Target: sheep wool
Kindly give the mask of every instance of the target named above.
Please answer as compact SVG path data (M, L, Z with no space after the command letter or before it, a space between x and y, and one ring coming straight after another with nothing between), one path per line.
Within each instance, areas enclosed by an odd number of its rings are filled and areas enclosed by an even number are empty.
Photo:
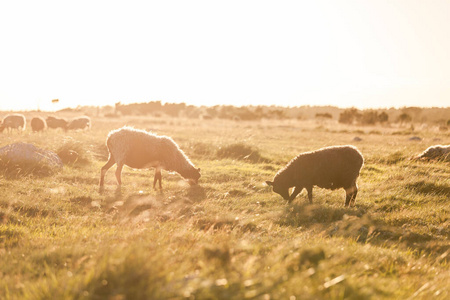
M31 120L30 124L33 132L36 132L45 130L47 127L46 120L40 117L33 117Z
M0 125L0 132L3 132L4 129L8 129L8 131L13 130L11 129L16 129L20 131L24 131L26 127L26 119L24 115L20 114L10 114L12 115L7 115L3 120Z
M344 188L346 192L346 197L345 206L354 205L358 189L356 182L363 164L364 160L362 155L356 147L347 145L345 146L337 146L322 148L315 151L303 153L293 159L275 175L273 181L266 181L267 184L273 187L273 191L279 194L286 200L292 201L305 187L307 191L310 203L312 203L312 190L313 186L334 190L340 188ZM289 188L294 187L293 193L289 196Z
M115 173L118 184L121 185L121 172L124 164L135 169L149 168L156 168L153 186L154 188L158 180L161 189L161 170L173 171L178 173L192 184L197 184L200 177L200 170L195 167L189 159L174 141L170 137L157 135L149 132L128 127L124 127L119 129L111 131L108 136L106 142L109 152L109 158L107 163L102 167L101 171L100 186L104 186L104 177L107 170L116 163L118 165Z

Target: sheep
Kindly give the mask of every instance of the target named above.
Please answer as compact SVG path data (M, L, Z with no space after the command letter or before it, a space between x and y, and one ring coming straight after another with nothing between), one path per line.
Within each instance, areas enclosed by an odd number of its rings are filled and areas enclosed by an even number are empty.
M85 116L81 116L83 117L76 118L71 121L68 125L67 129L71 130L75 130L79 129L83 130L86 129L90 129L91 125L91 121L89 117Z
M46 119L44 119L40 117L33 117L31 120L30 124L33 132L36 132L45 130L47 128L47 124L45 120Z
M46 121L48 128L54 128L52 129L63 128L61 129L67 130L67 127L68 123L65 119L53 117L54 116L50 116L46 118Z
M312 192L313 186L334 190L340 188L344 188L346 192L346 197L345 206L354 205L358 189L356 182L364 162L363 156L356 147L348 145L346 146L337 146L322 148L315 151L303 153L293 159L282 169L277 173L272 181L265 181L268 185L273 187L273 191L279 194L286 200L290 202L305 188L308 194L309 202L312 203ZM289 188L294 187L293 193L289 196Z
M123 127L112 131L108 135L106 142L109 152L109 158L106 164L101 168L100 189L102 189L104 184L104 178L107 170L117 163L117 168L115 174L119 188L121 185L121 174L123 166L126 165L132 168L140 169L152 167L156 168L153 183L154 190L158 181L160 190L162 190L161 178L161 169L177 172L192 185L197 184L200 177L200 168L196 168L189 159L174 141L170 137L157 135L150 132L129 127Z
M26 119L24 115L20 114L11 114L6 116L3 120L0 125L0 132L4 132L2 131L7 127L9 132L13 129L17 129L19 131L24 131L26 127Z
M433 145L435 146L431 146L428 148L423 152L416 157L416 159L420 159L424 160L431 159L441 159L445 160L449 158L450 158L450 145Z

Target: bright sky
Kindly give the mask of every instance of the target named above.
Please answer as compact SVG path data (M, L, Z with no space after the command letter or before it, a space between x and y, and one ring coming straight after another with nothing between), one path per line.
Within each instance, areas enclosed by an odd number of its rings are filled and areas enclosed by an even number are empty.
M19 1L0 1L0 110L14 109L49 110L80 105L112 105L119 100L123 103L161 100L165 102L183 102L196 105L230 104L235 105L331 105L346 107L450 106L450 1L395 0L351 1L283 1L243 0L211 1L173 1L169 0L153 1ZM52 104L51 99L60 99L60 104Z

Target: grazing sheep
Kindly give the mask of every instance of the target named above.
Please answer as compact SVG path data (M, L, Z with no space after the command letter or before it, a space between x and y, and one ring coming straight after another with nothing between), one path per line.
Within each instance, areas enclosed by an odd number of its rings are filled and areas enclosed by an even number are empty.
M64 119L50 116L48 117L47 117L46 121L48 128L57 129L57 128L61 128L65 130L67 130L67 128L68 122Z
M89 117L85 116L83 116L72 120L68 125L68 129L71 130L75 130L79 129L83 130L86 129L90 129L91 125L91 121Z
M323 148L312 152L302 153L293 159L282 169L276 174L273 181L265 181L268 185L273 187L273 191L279 194L286 200L292 201L305 187L308 193L309 202L312 203L312 192L313 186L334 190L340 188L344 188L346 192L346 197L345 206L354 205L355 200L358 190L356 182L363 164L363 155L353 146L335 146ZM294 187L293 193L289 196L289 188Z
M26 127L26 119L24 115L20 114L12 114L6 116L1 123L0 128L0 132L2 132L6 127L10 132L12 129L16 129L19 131L24 131Z
M153 167L156 169L153 183L153 189L159 179L159 188L162 189L161 178L161 169L177 172L191 184L197 184L200 177L200 168L196 169L189 159L174 141L170 137L164 136L159 136L149 132L128 127L124 127L119 129L111 131L108 136L106 142L109 152L109 157L108 161L101 169L100 187L102 188L104 184L104 178L107 170L117 163L117 168L115 173L118 184L121 185L121 172L124 165L139 169Z
M428 148L426 150L416 157L416 159L421 159L425 160L430 159L442 159L446 160L446 159L450 158L450 145L433 145L435 146L431 146Z
M45 130L47 127L46 120L40 117L34 117L33 119L32 117L30 124L33 132L36 132Z

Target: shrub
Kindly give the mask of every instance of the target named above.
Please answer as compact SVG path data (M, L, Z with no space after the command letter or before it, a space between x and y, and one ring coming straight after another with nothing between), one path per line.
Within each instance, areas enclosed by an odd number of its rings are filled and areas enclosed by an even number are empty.
M82 143L71 138L67 138L63 145L59 147L57 151L56 150L57 155L62 159L63 164L75 166L76 165L84 165L88 163L92 160L92 153L88 150L86 148Z
M226 146L220 147L217 151L217 156L220 158L227 158L250 161L254 163L261 162L266 162L269 160L262 157L259 150L245 144L241 143L236 143Z
M340 113L339 119L339 123L347 124L351 124L357 119L360 117L360 114L357 109L353 108L349 109L347 109Z
M398 122L402 123L401 124L410 122L412 121L412 117L408 114L406 113L402 113L398 118Z
M389 117L387 113L385 112L383 112L379 114L378 116L378 120L381 124L382 123L388 122Z
M315 118L322 118L327 119L325 118L332 119L332 115L329 113L316 113Z
M360 119L361 124L368 125L372 125L376 123L378 119L378 116L376 111L370 110L368 111L364 111L361 116L361 121Z
M215 151L214 146L206 143L198 142L190 145L191 152L196 155L199 156L211 156Z

